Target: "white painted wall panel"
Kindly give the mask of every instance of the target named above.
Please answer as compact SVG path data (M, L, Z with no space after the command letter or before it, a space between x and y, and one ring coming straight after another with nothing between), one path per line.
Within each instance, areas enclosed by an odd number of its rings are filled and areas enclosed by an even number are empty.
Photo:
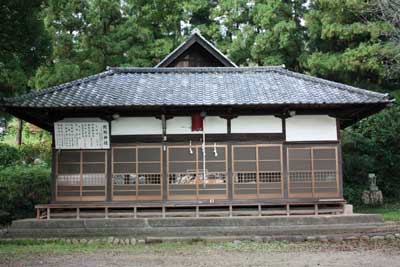
M167 135L170 134L200 134L203 132L192 132L191 127L191 117L174 117L174 118L167 120ZM215 116L209 116L211 117L206 117L205 122L205 132L208 134L222 134L227 133L227 122L225 119Z
M327 115L296 115L296 116L286 119L286 141L324 141L337 140L337 130L336 119Z
M191 117L174 117L171 119L167 120L167 135L170 134L190 134L192 133L191 128Z
M274 116L262 115L257 116L240 116L236 118L231 120L231 132L234 133L282 133L282 120Z
M152 117L121 117L118 119L112 121L111 128L112 135L145 135L149 134L162 135L162 120Z
M226 134L227 132L227 120L219 117L217 116L209 116L211 117L206 117L205 122L205 132L211 134Z

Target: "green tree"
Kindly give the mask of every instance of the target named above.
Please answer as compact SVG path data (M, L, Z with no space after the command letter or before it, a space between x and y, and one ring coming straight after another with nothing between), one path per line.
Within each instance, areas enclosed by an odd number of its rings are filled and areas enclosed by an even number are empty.
M11 96L25 92L29 89L28 82L30 78L49 52L49 39L44 29L43 22L39 19L39 14L42 0L19 0L17 1L2 1L0 8L0 15L2 19L0 30L0 64L0 96Z
M75 0L48 0L43 10L43 19L47 29L51 36L52 53L46 63L39 68L32 82L32 86L36 88L44 88L79 78L83 75L81 67L81 62L85 62L85 51L82 51L82 40L89 22L87 20L88 6L87 1ZM94 72L96 68L90 70L85 72L86 75Z
M400 166L398 163L400 160L400 106L395 106L386 110L364 120L350 128L344 131L343 145L344 159L344 167L345 187L348 193L347 197L354 202L360 201L361 192L367 188L368 182L367 175L371 172L377 174L377 179L378 185L383 192L386 199L397 200L400 198L400 192L398 189L400 185Z
M223 0L218 2L218 4L213 10L212 15L213 23L210 27L209 31L212 38L225 53L235 62L240 65L279 65L284 64L291 69L299 70L299 62L298 58L303 51L304 43L304 30L300 23L304 12L304 0L298 1L265 0L261 1L241 0Z
M206 36L209 36L217 45L220 50L227 54L232 61L239 65L248 65L252 60L250 50L254 43L255 33L255 28L251 20L251 10L253 9L254 5L253 1L247 0L222 0L212 9L211 16L211 24L208 31L206 32Z
M312 0L305 18L305 25L307 29L308 41L307 45L309 53L301 59L304 69L314 75L370 89L380 90L384 89L394 89L400 85L398 78L393 76L388 70L394 65L398 64L396 57L400 51L388 40L394 29L392 25L378 17L371 9L369 1L359 0L348 1L342 0Z
M254 25L256 25L257 33L254 44L251 48L252 59L259 65L276 65L285 64L289 69L300 70L299 57L303 51L304 43L304 29L301 25L301 19L304 13L304 3L307 1L287 1L276 0L272 1L257 1L252 12L252 17Z
M34 74L36 70L44 60L49 51L49 39L47 34L44 29L43 21L39 17L42 0L20 0L16 1L3 1L0 6L0 15L2 19L0 30L0 65L0 98L6 96L14 96L18 94L24 93L30 90L29 81ZM22 129L23 125L21 120L18 120L17 125L16 142L19 146L22 142Z

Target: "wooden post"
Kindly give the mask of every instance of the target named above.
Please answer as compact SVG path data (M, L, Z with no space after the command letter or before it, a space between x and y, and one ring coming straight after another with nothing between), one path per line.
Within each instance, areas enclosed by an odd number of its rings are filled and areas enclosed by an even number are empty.
M23 123L23 121L21 119L17 118L16 121L17 121L16 138L16 142L17 146L21 146L22 142Z
M314 211L315 215L318 215L319 213L318 208L318 204L315 204L314 207Z
M199 218L199 206L196 206L196 218Z
M162 206L162 218L165 218L166 216L166 210L165 206Z
M134 217L136 220L137 216L137 208L135 205L134 210Z
M50 208L47 208L47 220L51 219L50 218Z
M105 218L108 219L109 217L109 212L108 207L105 207Z
M289 216L290 216L290 205L288 204L286 204L286 215Z
M76 208L76 219L80 219L80 208Z
M258 216L261 217L262 215L262 208L260 204L258 206Z
M40 208L36 208L36 219L39 220L40 218Z
M233 210L232 205L229 205L229 217L233 217Z
M106 201L112 201L112 197L113 191L112 193L113 187L112 175L113 165L112 167L113 152L112 147L105 152L106 154L106 163L105 161L106 167L106 179L105 183L106 191ZM110 122L110 126L111 128L111 124Z

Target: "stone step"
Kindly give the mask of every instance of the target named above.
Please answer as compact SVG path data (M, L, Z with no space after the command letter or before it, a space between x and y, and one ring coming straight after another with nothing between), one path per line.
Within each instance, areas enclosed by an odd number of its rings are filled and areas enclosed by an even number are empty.
M59 228L88 228L101 226L102 228L113 227L132 227L136 228L141 227L182 227L205 226L213 226L217 227L230 226L273 226L314 225L319 224L323 225L332 224L346 224L369 223L383 223L382 215L366 214L358 214L356 215L296 216L253 217L213 218L208 217L204 218L114 218L106 219L102 218L80 219L63 219L41 220L29 219L13 221L11 228L36 228L40 229Z
M150 236L157 237L184 237L195 236L199 237L247 236L295 235L312 235L379 232L384 225L381 216L375 215L349 215L345 216L294 216L239 218L173 218L157 219L153 218L143 219L115 219L47 220L24 220L14 221L6 234L6 237L25 237L29 238L60 237L84 237L107 236L126 236L146 238Z

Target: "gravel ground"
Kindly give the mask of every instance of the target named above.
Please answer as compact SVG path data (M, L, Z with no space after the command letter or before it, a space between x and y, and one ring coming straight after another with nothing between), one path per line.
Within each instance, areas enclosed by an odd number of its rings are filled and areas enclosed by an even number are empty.
M321 244L321 250L318 244L311 247L305 246L296 247L297 251L292 252L289 248L271 250L262 248L250 249L230 249L226 247L213 247L198 245L175 249L161 249L156 246L148 246L144 249L135 250L115 249L102 249L84 252L77 251L67 252L28 252L7 254L7 253L0 254L0 266L21 266L48 267L52 266L69 267L105 267L116 266L120 267L127 266L133 267L140 266L164 266L168 267L189 266L211 266L215 267L236 266L352 266L400 266L400 251L399 246L388 246L384 245L376 246L333 245Z

